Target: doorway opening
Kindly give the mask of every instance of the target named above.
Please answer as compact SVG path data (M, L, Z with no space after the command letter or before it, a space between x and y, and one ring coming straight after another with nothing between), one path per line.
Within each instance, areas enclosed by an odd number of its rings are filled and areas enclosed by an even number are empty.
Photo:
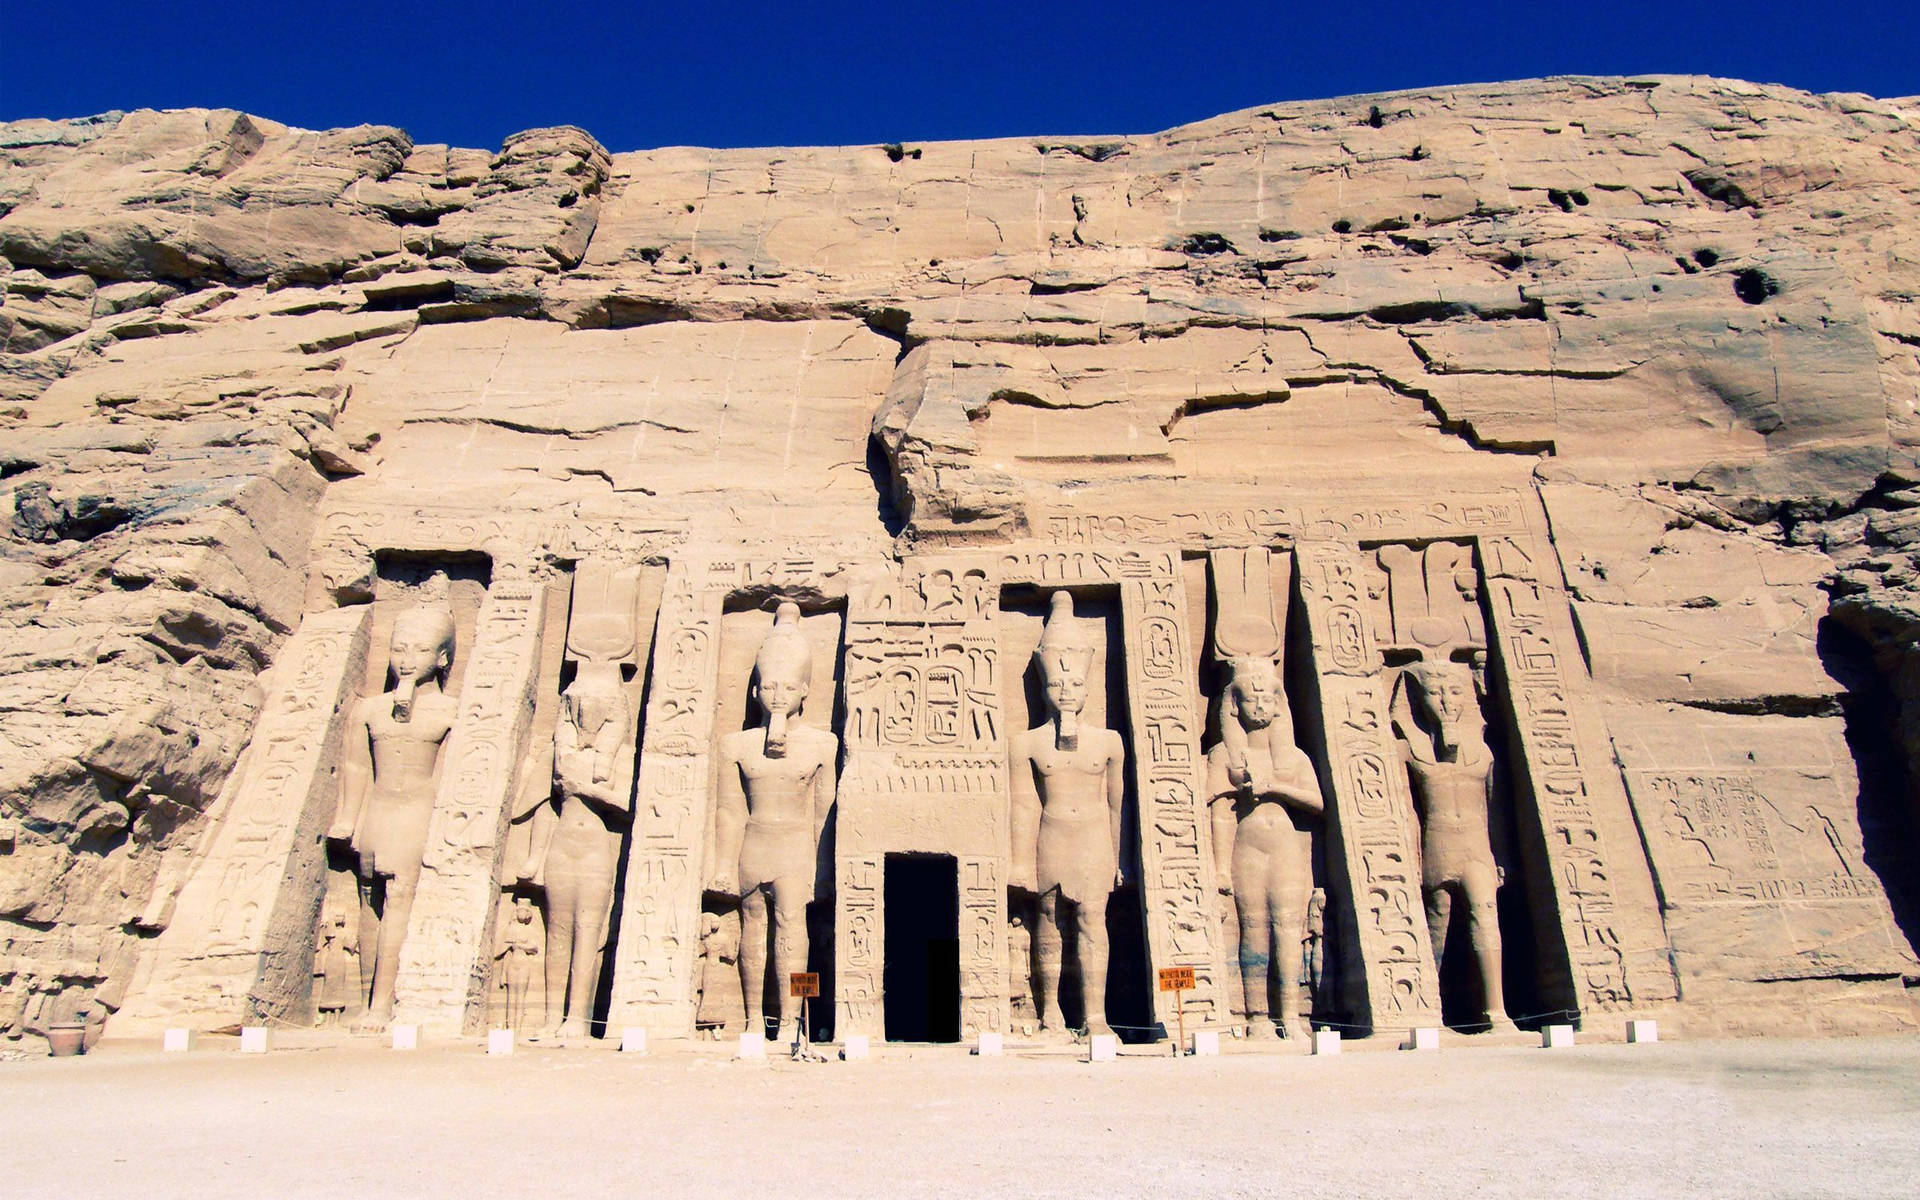
M960 994L957 861L953 856L925 854L888 854L884 866L884 944L883 1001L885 1038L895 1042L958 1042L960 1034Z

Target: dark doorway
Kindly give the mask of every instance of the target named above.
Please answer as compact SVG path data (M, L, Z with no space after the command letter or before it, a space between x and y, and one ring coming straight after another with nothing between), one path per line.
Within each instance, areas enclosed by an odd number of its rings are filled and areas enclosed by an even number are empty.
M898 854L886 856L884 872L884 1025L888 1042L958 1042L960 1023L957 860L947 855Z

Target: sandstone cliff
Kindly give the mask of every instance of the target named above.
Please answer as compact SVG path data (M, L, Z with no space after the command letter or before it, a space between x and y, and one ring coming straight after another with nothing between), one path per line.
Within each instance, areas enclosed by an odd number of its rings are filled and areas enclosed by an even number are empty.
M16 1035L92 1001L118 1006L253 725L261 675L303 612L369 587L315 542L321 506L442 505L873 551L1051 534L1066 508L1116 521L1181 511L1225 531L1265 483L1421 503L1493 481L1536 480L1621 770L1634 777L1755 778L1783 810L1857 799L1868 859L1912 933L1908 814L1920 751L1920 101L1803 93L1725 80L1555 79L1275 106L1149 135L807 149L608 151L581 129L516 134L497 153L421 144L386 126L311 133L229 111L140 112L0 125L0 844L0 1027ZM1873 945L1825 960L1811 929L1762 945L1677 905L1668 915L1675 949L1737 1005L1791 979L1816 1001L1862 973L1898 980L1912 954L1898 929L1838 931Z

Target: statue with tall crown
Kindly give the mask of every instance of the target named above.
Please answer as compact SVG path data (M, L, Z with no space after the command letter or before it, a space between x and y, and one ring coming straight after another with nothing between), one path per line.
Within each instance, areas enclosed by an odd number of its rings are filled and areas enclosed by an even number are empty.
M778 605L774 625L756 655L752 694L763 715L759 727L723 735L720 739L714 865L709 891L740 898L742 925L739 963L749 1032L765 1029L765 999L771 979L778 1036L784 1040L798 1035L798 1010L787 996L789 975L807 970L809 941L805 909L816 897L819 847L836 793L838 740L831 732L798 723L812 682L813 650L800 627L800 609L790 601Z
M1122 883L1120 845L1124 790L1125 748L1117 731L1081 726L1097 647L1075 619L1071 593L1056 591L1034 657L1043 681L1049 716L1046 722L1015 736L1011 745L1012 887L1037 895L1035 999L1043 1039L1067 1036L1060 1000L1066 945L1071 940L1089 1033L1109 1034L1105 1002L1108 949L1106 914L1111 893Z
M339 802L328 839L345 844L354 855L360 905L359 959L367 1009L355 1022L356 1031L377 1032L391 1023L399 959L422 869L442 749L455 720L456 700L444 692L455 649L455 623L443 600L429 600L400 612L391 631L387 691L358 701L348 722Z

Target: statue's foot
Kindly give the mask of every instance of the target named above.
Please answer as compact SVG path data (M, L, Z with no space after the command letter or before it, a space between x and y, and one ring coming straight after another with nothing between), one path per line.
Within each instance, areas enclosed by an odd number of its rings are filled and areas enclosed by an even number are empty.
M776 1044L797 1044L800 1039L800 1022L796 1019L789 1019L779 1022Z
M1254 1042L1274 1042L1281 1038L1282 1032L1265 1013L1250 1014L1248 1020L1248 1039Z
M1087 1031L1089 1039L1096 1036L1113 1036L1113 1031L1110 1025L1104 1020L1093 1020L1088 1022Z
M585 1022L577 1019L568 1019L559 1025L553 1032L553 1037L560 1042L565 1043L584 1039L589 1035Z
M378 1034L386 1031L391 1022L392 1015L390 1010L374 1010L370 1009L362 1013L352 1024L352 1032L358 1034Z
M1518 1027L1508 1016L1504 1011L1496 1011L1489 1014L1489 1033L1519 1033Z
M1073 1033L1063 1027L1042 1023L1037 1029L1034 1035L1034 1040L1044 1044L1072 1044L1075 1040Z
M1298 1042L1311 1042L1313 1034L1311 1022L1306 1018L1295 1015L1283 1019L1280 1024L1282 1036L1291 1041Z

